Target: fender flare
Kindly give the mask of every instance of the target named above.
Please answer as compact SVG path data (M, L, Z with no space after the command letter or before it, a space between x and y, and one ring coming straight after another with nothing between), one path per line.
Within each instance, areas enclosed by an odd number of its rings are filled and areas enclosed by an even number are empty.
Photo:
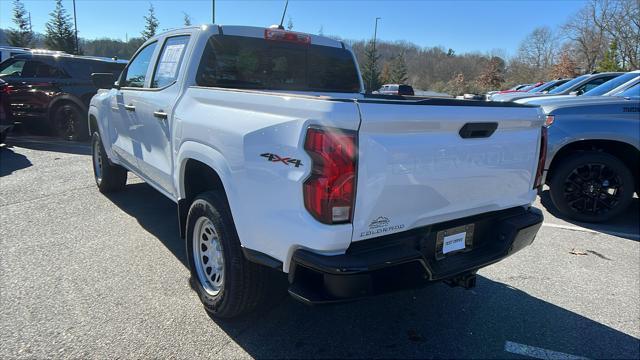
M190 204L186 198L185 179L186 164L190 160L195 160L204 164L213 170L219 177L223 187L234 222L237 221L237 217L233 215L238 213L234 207L236 196L236 189L230 186L231 172L230 168L226 160L220 152L212 147L196 141L186 141L181 144L176 156L175 160L174 183L176 184L180 237L184 238L185 235L184 226L186 226L186 219Z

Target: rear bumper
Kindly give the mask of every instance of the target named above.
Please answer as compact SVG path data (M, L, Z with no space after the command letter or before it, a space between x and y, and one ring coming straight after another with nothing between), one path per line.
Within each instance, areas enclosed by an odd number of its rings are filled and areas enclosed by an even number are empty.
M294 253L289 274L290 287L288 292L297 299L307 303L326 303L346 301L396 290L422 286L435 281L456 279L474 273L481 268L501 260L518 251L532 243L543 221L542 213L537 209L520 207L428 226L392 235L353 243L343 255L330 256L320 255L304 249L299 249ZM472 249L436 260L436 236L438 231L473 223L475 227Z

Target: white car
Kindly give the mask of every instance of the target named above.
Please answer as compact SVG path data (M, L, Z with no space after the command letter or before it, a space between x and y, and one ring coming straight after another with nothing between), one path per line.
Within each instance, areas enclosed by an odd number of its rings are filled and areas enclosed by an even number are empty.
M194 286L207 310L219 317L232 317L250 310L260 302L267 289L268 266L288 274L290 294L307 303L337 302L379 293L410 281L412 286L440 280L468 288L474 285L476 271L530 245L542 222L541 212L531 207L541 178L545 145L540 108L515 104L421 98L406 100L365 95L355 56L343 42L321 36L255 27L209 25L171 31L150 39L138 50L115 84L111 74L94 74L94 82L104 89L92 98L89 112L95 180L101 192L123 189L130 170L177 204L181 234L184 238Z

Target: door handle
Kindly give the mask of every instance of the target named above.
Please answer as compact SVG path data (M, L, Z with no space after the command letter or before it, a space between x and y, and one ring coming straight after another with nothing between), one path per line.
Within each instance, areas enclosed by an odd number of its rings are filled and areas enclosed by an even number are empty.
M124 108L128 111L135 111L136 107L133 105L124 105Z
M155 117L160 119L164 120L168 118L168 114L167 113L162 111L163 110L158 110L160 111L156 111L153 113Z

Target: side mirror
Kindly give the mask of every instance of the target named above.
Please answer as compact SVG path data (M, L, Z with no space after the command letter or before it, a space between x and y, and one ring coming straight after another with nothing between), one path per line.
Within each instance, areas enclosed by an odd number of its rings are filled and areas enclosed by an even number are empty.
M576 96L580 95L579 94L579 92L577 91L572 91L574 92L570 92L569 95Z
M91 79L93 83L97 88L102 89L110 89L115 87L115 81L114 77L112 73L92 73L91 75Z

